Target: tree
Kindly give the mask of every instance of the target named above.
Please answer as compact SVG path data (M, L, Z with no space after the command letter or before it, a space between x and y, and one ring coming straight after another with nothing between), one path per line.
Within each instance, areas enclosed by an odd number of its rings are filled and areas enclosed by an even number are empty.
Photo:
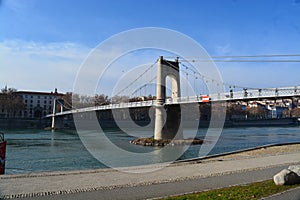
M290 115L291 113L291 117L300 117L300 108L295 108L293 110L292 108Z
M268 114L269 114L267 110L266 109L259 106L257 107L248 107L247 110L247 115L252 118L267 118Z
M8 118L17 117L20 112L24 109L24 105L23 100L21 96L17 94L17 90L13 88L9 88L5 87L6 88L1 89L0 108L3 108L5 115Z
M121 96L115 95L117 96L113 96L111 102L114 103L128 103L130 98L127 96Z
M94 100L95 106L107 105L110 104L110 100L109 97L103 94L100 95L96 94Z
M64 105L65 110L72 110L72 92L68 92L65 94L64 95L63 97Z
M91 107L95 105L95 101L93 100L96 98L86 95L81 95L72 93L74 94L71 95L72 97L71 103L73 109L89 107ZM70 98L71 98L71 97L68 97Z
M199 104L200 119L203 120L209 120L211 116L211 113L212 109L211 104L210 104L204 103L206 104Z
M233 116L244 116L246 115L246 111L242 109L241 105L235 104L235 103L233 104L229 104L227 107L226 113L228 118L231 119L232 119Z

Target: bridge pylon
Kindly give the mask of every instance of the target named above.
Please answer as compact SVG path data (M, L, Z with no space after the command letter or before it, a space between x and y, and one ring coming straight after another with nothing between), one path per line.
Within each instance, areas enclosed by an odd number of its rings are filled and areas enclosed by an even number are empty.
M167 77L170 77L172 85L172 98L173 100L181 96L180 88L180 84L179 63L177 58L174 63L173 61L164 60L163 56L160 56L158 60L157 76L156 97L155 116L155 120L154 139L182 139L183 137L181 122L181 112L179 104L170 106L166 109L165 107L166 97L166 81Z

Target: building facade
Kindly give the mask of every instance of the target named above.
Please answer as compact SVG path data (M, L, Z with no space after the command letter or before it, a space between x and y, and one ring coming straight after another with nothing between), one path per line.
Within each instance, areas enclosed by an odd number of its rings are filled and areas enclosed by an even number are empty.
M24 108L21 112L19 117L22 118L40 118L44 116L53 112L53 107L55 99L61 99L63 98L63 94L57 92L56 88L54 92L49 92L51 93L44 92L24 91L20 91L16 92L22 97L24 105Z

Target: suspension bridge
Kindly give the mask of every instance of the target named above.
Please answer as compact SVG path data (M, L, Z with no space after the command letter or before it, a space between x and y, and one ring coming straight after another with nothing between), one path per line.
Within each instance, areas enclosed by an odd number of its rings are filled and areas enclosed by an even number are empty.
M300 97L300 86L283 87L275 88L252 88L224 83L213 78L203 75L192 65L187 64L185 60L180 61L178 57L173 61L167 60L161 56L157 61L148 67L134 79L117 92L114 96L128 96L132 97L147 96L147 92L156 92L151 100L143 100L131 102L122 102L114 101L107 105L78 108L74 108L70 110L58 112L53 111L53 113L44 117L52 117L52 127L54 127L54 118L73 114L84 113L94 111L98 111L120 109L130 108L155 107L155 123L154 138L159 139L174 138L174 132L170 135L170 130L165 130L164 125L166 120L163 114L166 105L170 105L175 106L174 112L167 116L167 121L178 121L180 117L180 111L176 105L198 103L208 103L233 101L246 101L268 99L291 99L296 97ZM209 91L213 86L227 88L224 92ZM176 132L178 137L182 137L182 133L181 127L176 127L176 130L171 130ZM167 79L171 83L170 90L168 90L167 83ZM188 95L182 96L183 91ZM191 94L186 90L192 90ZM180 83L184 81L184 86Z
M278 99L287 98L300 97L300 86L296 87L292 87L272 88L252 90L229 92L218 94L205 95L181 97L173 98L167 98L164 105L180 104L185 103L203 103L216 102L233 101L231 102L238 101L247 101L265 99ZM60 116L70 114L86 112L102 110L106 110L124 108L147 107L152 107L156 106L156 100L146 100L144 101L126 102L116 103L105 105L74 109L66 111L60 112L55 113L54 116ZM45 117L52 117L54 114L50 114ZM209 101L205 98L209 96Z

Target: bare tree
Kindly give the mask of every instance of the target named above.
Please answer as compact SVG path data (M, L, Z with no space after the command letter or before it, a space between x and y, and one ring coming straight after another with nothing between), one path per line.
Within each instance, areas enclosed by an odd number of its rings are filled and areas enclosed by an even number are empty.
M244 116L246 115L246 111L242 109L241 105L233 103L234 104L231 104L227 105L227 107L226 114L229 119L232 119L234 115L235 116Z
M113 96L111 101L113 102L111 103L125 103L129 102L129 99L131 99L127 96Z
M110 104L110 100L108 96L103 94L100 95L96 94L94 98L94 102L96 106L106 105Z
M67 93L63 95L64 105L65 110L69 110L73 109L72 102L72 92L67 92Z
M17 94L17 90L13 88L8 88L6 87L2 89L1 90L0 107L5 109L4 110L5 114L7 118L10 118L17 117L22 110L24 109L24 105L23 100L21 96Z
M290 113L291 115L291 117L300 117L300 108L295 108L293 109L292 109Z
M252 118L257 118L261 119L263 118L267 118L267 117L269 113L266 109L259 106L257 107L248 107L247 110L247 115Z

